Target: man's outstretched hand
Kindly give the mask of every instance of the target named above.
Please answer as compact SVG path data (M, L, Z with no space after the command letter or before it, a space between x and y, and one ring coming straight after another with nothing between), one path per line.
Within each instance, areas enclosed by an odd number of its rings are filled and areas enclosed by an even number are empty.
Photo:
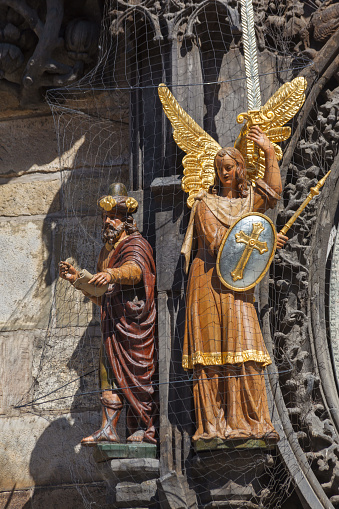
M64 261L60 261L59 264L59 276L64 279L68 281L72 284L74 283L79 276L79 274L77 270L69 263Z
M277 248L280 249L284 247L285 243L289 240L288 237L280 233L277 233Z

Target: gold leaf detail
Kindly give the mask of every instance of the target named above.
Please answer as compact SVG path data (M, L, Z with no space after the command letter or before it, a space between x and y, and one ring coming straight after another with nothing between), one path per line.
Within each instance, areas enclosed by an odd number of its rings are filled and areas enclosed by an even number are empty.
M266 103L260 110L254 110L239 114L236 120L241 123L247 120L245 125L243 126L234 146L241 152L245 160L248 177L253 183L259 178L263 178L265 173L265 160L263 152L252 142L246 138L249 129L254 125L259 125L263 132L265 132L273 145L278 161L282 159L282 150L276 143L286 140L291 134L291 128L282 126L295 116L305 101L305 92L307 85L306 79L302 77L298 77L291 82L284 84Z
M138 203L136 199L132 197L128 197L125 202L127 207L128 212L130 213L134 213L136 210L138 206Z
M209 352L207 353L199 351L194 352L192 355L183 355L182 363L183 369L193 369L194 365L198 364L205 365L213 365L236 364L250 361L254 361L266 366L272 362L267 352L255 350L246 350L239 352Z
M284 141L290 137L291 133L291 128L289 127L281 127L277 128L273 128L268 130L266 134L272 143L276 143L279 142Z
M287 123L290 119L294 117L305 101L305 92L307 85L306 79L302 77L297 77L292 81L284 84L266 103L262 108L263 115L266 115L268 111L273 111L275 115L273 121L269 124L269 128L280 127Z
M214 182L214 158L221 146L198 125L182 108L169 90L164 84L160 84L158 88L158 93L163 106L164 111L171 123L173 128L173 137L178 146L188 154L183 159L182 163L184 167L184 176L182 180L182 189L189 194L187 201L188 206L191 208L194 202L194 197L200 190L209 188Z
M111 196L105 196L99 200L99 206L108 212L112 210L116 205L117 203L115 199Z

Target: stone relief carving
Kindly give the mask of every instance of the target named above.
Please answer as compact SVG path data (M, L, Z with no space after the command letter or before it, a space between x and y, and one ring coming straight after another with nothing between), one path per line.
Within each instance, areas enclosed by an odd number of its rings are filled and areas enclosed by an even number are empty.
M62 1L46 0L46 2L36 2L33 7L18 0L0 0L0 12L4 22L0 28L0 88L19 97L23 105L40 102L41 98L41 90L51 87L58 87L73 83L84 74L96 55L98 40L98 24L90 19L84 19L82 11L69 20ZM308 50L308 55L314 57L316 50L310 47L310 33L316 42L324 43L336 30L339 25L339 6L330 2L320 3L321 7L312 14L304 3L288 0L282 4L266 0L254 3L259 51L265 49L267 42L275 48L276 44L274 36L276 30L282 31L291 51ZM169 34L169 39L179 38L196 39L194 27L200 24L199 18L211 2L207 0L200 2L182 2L170 0L159 3L146 0L135 5L119 0L116 8L111 11L111 33L115 36L124 31L124 24L131 14L136 12L153 27L154 40L164 41L165 32ZM236 36L241 33L238 1L219 1L213 3L217 8L226 11L232 33ZM168 26L166 32L163 28L164 23Z
M338 431L331 407L332 405L326 385L331 383L332 371L329 354L325 365L319 367L319 354L317 350L316 339L312 333L312 299L319 290L313 287L314 262L323 267L326 262L326 249L324 258L315 258L314 249L320 250L317 226L319 219L320 201L312 204L296 225L288 247L284 252L280 251L276 256L274 277L270 282L275 351L275 356L281 372L280 384L290 420L299 442L312 469L322 488L332 504L337 508L339 501L338 493L339 471L339 442ZM334 174L338 171L337 149L338 131L338 96L339 90L334 81L328 81L336 74L338 67L334 59L325 57L322 78L324 82L320 88L316 83L309 92L312 102L304 105L308 115L301 114L301 136L291 145L296 149L293 160L285 161L287 174L284 195L284 205L281 209L277 219L277 225L283 224L293 213L303 200L311 186L330 168ZM337 33L332 22L326 25L329 18L323 17L318 13L312 17L310 26L314 28L314 38L319 42L321 30L325 37L333 35L328 44L334 44ZM322 329L325 340L322 345L322 353L328 351L325 326L323 322ZM333 21L338 6L334 5L326 9L332 9ZM335 214L328 205L328 217ZM326 295L321 295L320 300L325 305ZM326 375L321 375L321 369L328 371ZM330 228L331 224L321 224Z
M93 63L97 51L99 35L99 25L95 18L89 19L83 19L84 11L75 12L64 6L63 0L54 0L38 1L33 4L18 0L0 0L0 14L2 22L0 30L0 90L10 92L19 98L22 106L37 104L42 101L42 92L48 88L64 86L73 83L88 70L88 64Z
M194 26L200 24L199 17L211 4L217 10L221 9L226 11L232 32L236 35L241 33L240 19L239 12L236 1L217 0L212 2L209 0L203 0L202 2L192 1L181 2L174 0L166 0L160 3L149 0L145 0L141 2L136 6L132 6L122 0L118 0L119 9L111 10L112 19L111 30L112 35L116 36L124 31L124 24L132 13L137 13L144 19L151 24L154 32L154 40L162 41L165 37L164 34L168 32L168 40L177 39L195 39ZM163 29L163 23L167 28L166 32Z
M329 38L339 27L339 4L332 4L335 3L331 1L327 1L315 12L311 18L309 27L313 29L313 36L315 40L323 42L329 39Z

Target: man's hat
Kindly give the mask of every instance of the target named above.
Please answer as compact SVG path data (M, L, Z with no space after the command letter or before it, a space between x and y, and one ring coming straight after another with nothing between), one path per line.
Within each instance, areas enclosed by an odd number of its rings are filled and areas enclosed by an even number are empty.
M108 212L113 211L111 210L116 209L116 212L124 215L136 213L138 206L137 200L132 197L128 197L127 189L124 184L120 183L114 183L109 186L108 195L104 196L98 201L98 205L103 209Z

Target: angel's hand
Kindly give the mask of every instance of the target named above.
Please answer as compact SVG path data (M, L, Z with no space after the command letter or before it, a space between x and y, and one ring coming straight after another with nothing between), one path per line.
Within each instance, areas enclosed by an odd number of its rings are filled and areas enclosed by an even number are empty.
M277 248L280 249L284 247L285 243L289 240L288 237L280 233L277 233Z
M64 261L60 261L59 264L59 276L64 279L68 281L72 284L74 283L79 276L79 274L75 268L69 263Z
M272 149L274 150L273 146L266 134L261 130L259 126L252 126L249 131L247 135L247 138L256 143L259 147L261 149L265 152Z
M96 286L101 287L111 282L111 277L109 273L105 272L100 272L96 274L95 274L91 280L87 282L90 284L94 284Z

